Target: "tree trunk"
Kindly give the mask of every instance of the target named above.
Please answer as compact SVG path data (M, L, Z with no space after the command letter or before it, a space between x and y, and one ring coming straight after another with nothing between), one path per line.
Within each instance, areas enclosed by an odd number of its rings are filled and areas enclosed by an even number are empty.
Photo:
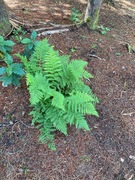
M9 21L8 15L5 3L4 4L4 0L0 0L0 35L4 36L10 32L12 26L11 25Z
M89 29L93 30L97 29L98 25L99 14L102 1L103 0L88 0L86 11L85 15L84 22L86 22L86 23L89 28Z

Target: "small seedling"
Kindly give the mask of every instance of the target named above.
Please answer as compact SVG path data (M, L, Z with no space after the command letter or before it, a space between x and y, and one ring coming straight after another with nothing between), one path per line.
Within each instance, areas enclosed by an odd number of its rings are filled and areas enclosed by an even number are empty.
M81 36L82 39L85 39L87 37L85 36Z
M71 52L73 53L77 50L75 48L71 48Z
M89 162L90 161L90 157L89 157L86 155L82 156L81 155L81 160L86 161L84 162Z
M25 175L28 173L28 167L23 167L23 171Z
M129 53L130 53L134 52L134 48L131 46L133 45L127 44L126 45L128 52Z
M120 57L118 56L121 56L121 54L122 53L118 52L117 51L116 56Z
M25 49L23 55L27 57L28 58L32 55L34 50L38 43L38 41L36 39L37 35L36 31L33 31L30 37L31 38L25 38L20 42L23 44L25 44Z
M24 31L20 26L18 29L14 29L13 32L13 36L12 36L14 40L15 38L15 42L16 40L19 44L24 37L26 33L26 31Z
M70 16L70 20L74 23L76 24L80 24L81 22L81 13L78 9L74 8L72 8L72 12Z
M107 27L104 27L102 24L100 27L101 31L100 31L102 35L104 35L108 33L106 32L111 30Z
M97 48L97 44L93 44L91 48L94 49L96 49Z

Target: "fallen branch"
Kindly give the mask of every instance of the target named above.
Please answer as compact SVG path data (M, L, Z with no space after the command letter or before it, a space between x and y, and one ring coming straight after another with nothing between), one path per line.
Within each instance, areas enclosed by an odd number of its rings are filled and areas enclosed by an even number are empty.
M60 28L58 30L61 29L64 29L70 27L75 27L75 25L74 24L66 25L62 25L58 24L48 23L54 27L46 27L35 29L34 30L38 32L46 31L51 30L57 30L56 28Z
M43 36L54 34L57 33L61 33L69 31L70 30L66 28L64 29L53 30L45 31L43 32L38 34L38 36L44 35Z

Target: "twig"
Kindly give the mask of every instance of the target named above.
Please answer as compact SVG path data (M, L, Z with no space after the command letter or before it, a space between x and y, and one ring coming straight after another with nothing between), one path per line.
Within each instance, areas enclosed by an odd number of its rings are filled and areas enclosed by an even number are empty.
M50 22L49 24L53 26L54 27L59 27L63 28L70 27L75 27L77 25L73 24L69 24L65 25L59 24L55 24Z
M6 36L5 34L5 38L7 38L12 32L14 28L13 24L10 31Z
M104 59L103 59L94 54L87 54L87 56L94 57L94 58L98 58L100 60L106 60Z
M25 22L21 22L15 19L9 18L10 22L13 22L18 24L18 26L21 25L25 26L23 25L28 26L34 27L33 26L35 25L29 24L27 24L26 20Z
M122 113L122 115L126 116L127 115L132 116L130 115L135 114L135 112L131 112L129 113Z

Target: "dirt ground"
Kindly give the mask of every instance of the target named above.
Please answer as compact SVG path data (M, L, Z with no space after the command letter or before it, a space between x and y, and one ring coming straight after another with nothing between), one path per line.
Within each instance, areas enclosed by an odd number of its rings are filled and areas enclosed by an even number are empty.
M96 31L90 31L84 26L73 28L68 32L38 37L41 39L47 38L51 44L63 54L70 54L71 58L82 59L88 62L87 70L95 76L89 84L101 102L96 106L99 113L99 119L89 115L86 118L91 128L91 132L86 132L81 130L77 130L73 127L69 127L69 134L67 137L57 132L55 137L55 141L57 149L56 151L50 151L47 146L39 143L37 138L40 131L31 125L31 117L28 115L30 111L29 102L29 95L25 83L25 79L23 79L20 87L16 88L12 86L5 88L0 84L0 180L135 180L135 52L129 52L127 46L130 45L135 49L135 0L120 0L116 2L114 7L103 3L101 10L99 25L103 25L110 29L105 36ZM34 1L28 0L16 1L5 0L10 9L12 19L15 19L22 23L22 26L29 30L49 26L50 23L57 24L71 24L70 17L72 6L84 13L87 1L83 0L44 0ZM14 51L21 52L22 48L17 44Z

